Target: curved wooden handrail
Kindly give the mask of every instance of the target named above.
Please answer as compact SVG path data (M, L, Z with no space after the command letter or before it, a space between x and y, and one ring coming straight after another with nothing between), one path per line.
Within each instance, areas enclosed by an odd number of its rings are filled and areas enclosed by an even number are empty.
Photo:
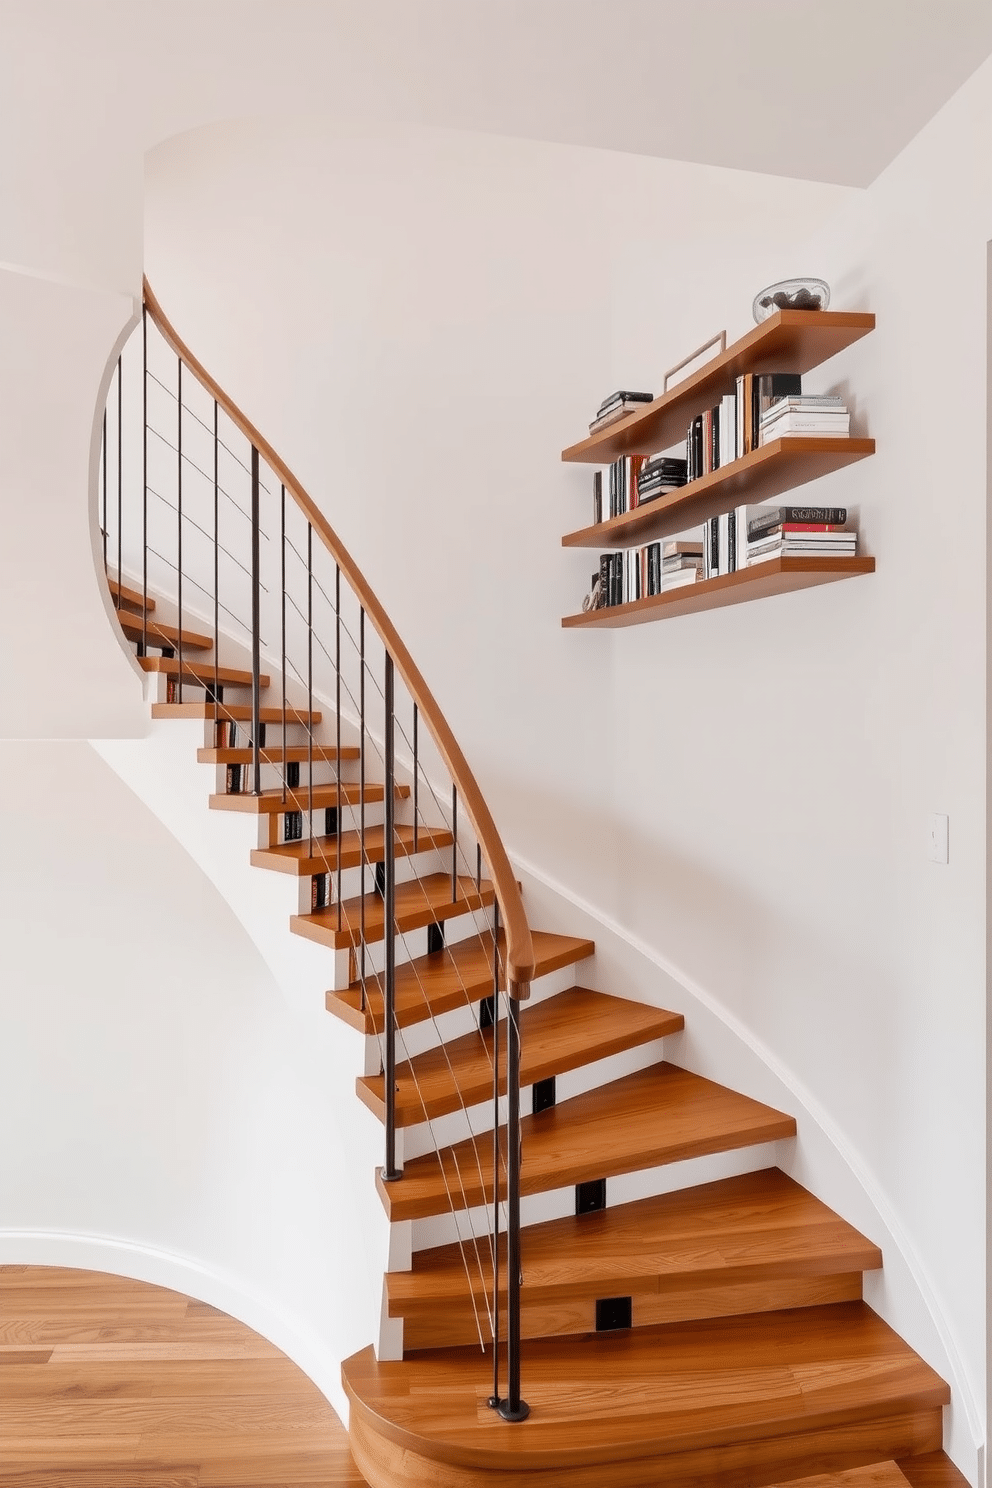
M445 718L401 638L365 578L311 497L264 437L203 367L171 325L146 278L143 282L144 305L150 317L175 354L203 384L239 430L260 453L306 517L354 591L428 727L444 763L459 793L460 805L470 820L491 875L505 933L506 976L511 989L523 989L532 980L535 964L532 937L513 870L485 799Z

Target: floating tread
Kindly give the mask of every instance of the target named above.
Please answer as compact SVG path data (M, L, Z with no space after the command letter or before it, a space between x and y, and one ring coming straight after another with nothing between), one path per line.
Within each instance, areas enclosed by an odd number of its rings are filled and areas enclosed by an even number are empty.
M179 629L177 625L173 625L157 620L144 621L141 614L133 614L121 609L118 613L118 619L122 629L129 639L141 641L146 632L148 644L178 647ZM183 650L211 650L213 646L213 637L190 629L184 625L182 632Z
M785 1289L777 1284L809 1278L853 1278L860 1296L860 1272L882 1266L880 1249L777 1168L773 1168L601 1210L523 1228L521 1237L523 1269L522 1325L525 1336L593 1331L596 1298L631 1295L634 1326L767 1308L734 1305L737 1298L757 1296L756 1287L765 1287L770 1307ZM493 1284L487 1255L455 1244L415 1253L412 1270L386 1274L390 1316L405 1319L404 1343L407 1348L452 1346L476 1341L476 1315L484 1315Z
M683 1015L576 986L521 1012L521 1083L522 1087L682 1030L685 1023ZM396 1066L396 1125L411 1125L493 1098L493 1029L477 1030ZM357 1078L357 1094L380 1120L385 1121L383 1075ZM505 1090L506 1058L505 1020L500 1021L501 1090Z
M156 609L156 603L153 597L143 597L142 593L134 588L120 582L108 574L107 581L111 596L125 604L150 613Z
M248 791L216 793L209 797L210 808L254 815L276 815L291 811L305 811L343 807L358 807L361 799L361 789L357 783L336 781L314 785L312 791L306 786L286 787L285 796L281 787L263 791L257 796ZM384 786L377 784L365 784L364 795L366 806L381 803L385 796ZM397 798L409 794L409 787L397 785L395 792Z
M582 1336L563 1349L559 1340L524 1341L521 1372L531 1413L525 1428L506 1423L485 1405L491 1389L491 1360L478 1347L429 1352L401 1362L377 1362L370 1347L344 1362L341 1375L352 1403L351 1438L359 1470L376 1453L402 1457L406 1483L478 1483L510 1488L525 1469L532 1488L573 1483L577 1488L719 1481L723 1488L787 1482L817 1467L822 1473L938 1448L942 1407L951 1399L947 1384L861 1301Z
M253 756L250 748L232 748L204 747L197 750L197 762L202 763L226 765L242 764L251 765ZM260 763L280 766L286 761L307 764L310 758L308 745L288 745L284 752L281 741L275 746L268 746L260 750ZM336 764L338 757L337 745L314 744L312 754L313 762ZM341 745L340 758L342 762L353 761L360 758L359 747Z
M407 1027L493 994L492 942L472 938L445 949L404 963L396 967L396 1015L398 1027ZM383 1028L383 998L376 982L367 982L364 1003L361 983L326 994L326 1008L360 1031L371 1036ZM590 940L538 931L532 931L535 960L534 980L583 961L594 954L595 944ZM502 932L499 937L501 959L506 945ZM505 977L500 973L500 988L505 990Z
M252 712L250 705L197 699L180 703L152 703L151 713L152 719L187 719L213 721L251 722ZM315 726L322 722L322 713L318 710L312 711L287 709L287 723ZM283 715L281 707L262 707L258 716L262 724L281 724Z
M895 1462L888 1460L850 1469L818 1474L770 1486L772 1488L909 1488L908 1480Z
M795 1118L665 1061L583 1094L522 1120L521 1194L526 1195L699 1156L795 1136ZM401 1179L385 1185L377 1175L379 1193L391 1221L433 1215L492 1201L492 1142L489 1137L468 1140L406 1162Z
M184 657L182 663L182 677L184 681L190 681L205 686L213 686L215 682L222 686L233 686L252 687L252 672L223 666L215 668L212 664L191 663ZM146 656L137 658L139 666L147 672L164 674L169 677L179 678L180 666L178 657ZM260 674L259 683L263 689L270 685L270 677L266 674Z
M337 870L337 836L333 834L315 837L312 852L309 839L252 850L251 863L255 866L299 876L304 876ZM384 859L385 827L379 825L365 828L363 852L361 832L349 830L341 833L341 869L360 866L364 856L366 863L376 863ZM394 856L400 857L450 846L453 840L451 832L446 829L420 827L417 834L417 845L414 849L414 830L412 824L394 827Z
M438 873L396 884L395 919L397 935L491 906L495 897L492 884L484 880L478 888L474 877L458 877L456 898L452 900L452 882L450 874ZM385 924L384 901L378 894L371 893L354 897L310 914L292 916L290 923L293 932L336 949L359 946L363 938L367 945L383 940Z
M940 1450L900 1459L896 1464L913 1488L970 1488L969 1481L944 1452Z

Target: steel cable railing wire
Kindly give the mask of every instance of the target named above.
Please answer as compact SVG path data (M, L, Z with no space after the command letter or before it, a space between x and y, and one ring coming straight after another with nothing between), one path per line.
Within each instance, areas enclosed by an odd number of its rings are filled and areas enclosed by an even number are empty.
M497 1385L493 1401L508 1420L522 1419L528 1409L520 1397L519 1354L519 1002L533 974L533 946L513 874L487 808L460 751L405 647L364 580L316 507L257 431L225 396L167 324L150 291L146 291L146 310L143 319L143 337L147 339L147 319L152 319L162 341L191 375L190 380L213 400L213 430L191 409L188 417L214 437L214 471L213 478L215 566L218 546L216 506L221 490L217 467L219 443L252 479L252 528L254 549L252 569L253 619L251 633L253 653L252 750L255 765L254 788L259 789L260 731L260 707L257 695L261 643L259 598L262 590L257 546L260 532L259 492L270 488L259 476L261 457L283 493L288 490L294 503L308 523L307 537L308 563L306 626L307 650L307 711L294 710L294 723L301 723L305 729L307 760L307 792L298 796L285 778L288 773L284 734L289 715L285 697L286 675L293 670L302 684L302 673L288 653L282 670L284 750L278 771L287 800L307 805L311 858L317 860L313 848L319 848L320 861L326 865L329 892L331 863L314 829L314 759L326 759L317 741L311 716L314 697L324 691L314 683L314 646L331 669L336 702L337 736L335 746L339 766L342 684L347 702L355 703L354 692L343 675L340 640L344 627L353 651L357 648L360 668L357 683L360 724L360 760L359 813L364 827L366 747L370 758L386 759L387 777L388 825L392 820L392 781L395 769L395 740L397 732L409 750L412 744L396 714L393 675L401 681L413 708L414 853L418 850L417 838L421 816L419 795L421 784L425 782L429 801L443 823L447 816L429 774L418 767L419 722L425 721L437 757L451 781L452 897L459 910L468 915L477 940L492 946L494 1025L491 1054L487 1052L493 1072L494 1094L493 1115L494 1151L492 1176L495 1230L499 1230L501 1181L506 1176L508 1229L508 1277L507 1296L508 1332L507 1397L500 1401ZM403 1053L407 1055L407 1046L395 1013L395 978L388 967L395 942L411 962L410 949L404 932L387 938L386 967L376 970L378 956L366 963L364 927L359 925L359 955L363 988L374 979L383 1008L381 1035L374 1012L369 1009L376 1042L387 1041L394 1059L397 1036ZM325 603L332 602L313 570L313 531L317 532L321 551L326 551L335 564L335 603L332 610L336 641L333 659L314 624L313 599L315 589ZM484 932L478 925L481 867L483 854L494 886L496 915L502 914L504 937L501 943L497 926ZM506 1157L499 1159L500 1103L500 1080L497 1064L501 1028L505 1030L509 1079L507 1092ZM460 863L467 869L466 884L473 879L463 832L459 832L462 816L468 818L476 844L475 880L478 885L476 903L470 905L471 895L464 893L458 871ZM217 408L221 407L226 419L247 442L251 461L250 472L226 440L219 440ZM377 670L366 667L366 636L368 619L387 660L386 687L379 686ZM386 727L382 749L375 738L375 728L367 729L366 684L371 676L374 700L383 702ZM359 634L357 646L346 625L342 627L340 597L342 572L359 613ZM339 791L334 827L338 912L340 916L342 880L341 823L344 793ZM387 895L395 881L395 859L401 848L398 834L383 830L383 843L388 866L384 877ZM484 1197L486 1187L470 1117L445 1049L444 1058L462 1112L472 1135L473 1167L478 1167ZM461 1190L462 1206L456 1204L441 1157L442 1179L460 1240L462 1230L455 1210L465 1207L466 1193L454 1148L456 1188ZM414 1062L407 1056L405 1066L415 1087L416 1099L426 1116L425 1130L436 1146L436 1135ZM497 1235L489 1236L494 1268L493 1307L489 1310L491 1331L498 1332L499 1288L495 1267L501 1249ZM184 461L182 426L183 388L180 371L179 393L178 480L180 484L177 506L183 507L182 477ZM368 867L373 866L368 855L368 841L360 828L359 841L359 868L363 894ZM441 1048L445 1046L418 969L413 971ZM215 570L213 595L193 577L186 580L213 599L216 635L219 610L219 583ZM214 687L213 706L205 710L216 719L231 716L223 704L219 687ZM500 1018L500 945L503 949L506 1015ZM143 385L146 390L150 375L171 395L171 390L148 369L147 352L143 361ZM202 465L190 457L185 462L187 468L209 482L210 478ZM481 1256L473 1233L473 1262L481 1273ZM476 1290L468 1276L473 1308L479 1321ZM459 975L463 1000L471 1006L468 986ZM183 521L189 513L179 514L178 542L182 542ZM193 528L210 538L205 527L192 518ZM420 879L418 865L410 863L414 879ZM143 545L143 567L147 565L148 544ZM173 569L182 574L182 554ZM223 494L242 510L225 487ZM467 1269L467 1251L462 1244L462 1257ZM384 916L383 935L389 927L388 918ZM497 1351L494 1347L494 1367L498 1369ZM300 553L290 538L292 549L298 558ZM107 529L105 497L103 527ZM244 624L225 606L242 628ZM341 782L340 769L335 769L336 779ZM144 483L147 488L147 454ZM106 453L103 476L106 485ZM142 439L147 451L147 432ZM353 929L348 938L354 946ZM180 646L183 620L180 616ZM147 408L147 393L142 396Z

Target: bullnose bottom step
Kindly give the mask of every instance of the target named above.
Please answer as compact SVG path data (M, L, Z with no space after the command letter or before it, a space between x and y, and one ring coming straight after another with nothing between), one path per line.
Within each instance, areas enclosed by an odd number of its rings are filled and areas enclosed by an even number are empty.
M862 1301L574 1338L525 1342L522 1349L523 1394L532 1411L526 1425L508 1425L485 1405L491 1390L491 1360L478 1347L426 1353L400 1363L376 1362L371 1347L345 1361L341 1374L352 1405L350 1434L356 1464L373 1488L390 1488L396 1481L419 1488L442 1481L446 1488L515 1488L523 1471L529 1488L646 1488L652 1485L718 1482L722 1488L760 1488L811 1476L810 1469L834 1473L941 1449L942 1406L951 1398L947 1385Z

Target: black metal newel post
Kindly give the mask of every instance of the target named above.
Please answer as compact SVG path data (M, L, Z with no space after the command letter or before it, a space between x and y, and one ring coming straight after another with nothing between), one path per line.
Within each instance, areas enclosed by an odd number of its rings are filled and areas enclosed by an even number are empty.
M260 502L259 453L253 444L251 451L251 582L252 670L251 703L252 793L257 796L261 794L260 725L260 528L259 506Z
M454 904L458 899L457 859L457 787L453 782L452 786L451 809L452 831L451 889L451 900Z
M509 982L507 1001L507 1129L506 1142L507 1198L507 1396L496 1408L506 1421L517 1422L526 1419L530 1408L520 1395L520 1295L521 1279L520 1222L520 1172L521 1144L519 1104L520 1048L519 999L527 987Z
M384 1027L385 1042L384 1078L386 1140L383 1179L391 1182L402 1176L396 1165L395 992L395 873L394 828L395 801L394 782L394 661L387 652L385 658L384 689L384 754L385 776L384 875Z

